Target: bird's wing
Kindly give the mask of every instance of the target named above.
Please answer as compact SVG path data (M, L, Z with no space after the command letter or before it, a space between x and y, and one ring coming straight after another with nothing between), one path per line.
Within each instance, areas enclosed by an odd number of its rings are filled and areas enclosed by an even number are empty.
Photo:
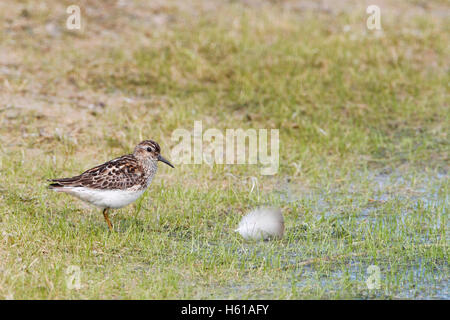
M55 182L49 185L50 188L73 187L86 187L98 189L126 189L142 182L145 180L144 173L136 158L132 155L126 155L107 162L83 172L81 175L69 178L55 179L49 181Z

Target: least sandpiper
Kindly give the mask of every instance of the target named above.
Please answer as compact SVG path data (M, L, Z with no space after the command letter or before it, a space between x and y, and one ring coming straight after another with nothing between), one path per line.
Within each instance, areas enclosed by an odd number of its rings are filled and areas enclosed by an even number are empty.
M65 192L82 200L103 209L103 214L110 230L114 230L108 215L108 210L111 209L121 208L133 202L139 198L150 184L157 171L157 164L159 160L174 168L170 162L160 155L160 146L155 141L149 140L145 140L138 144L135 148L132 154L122 156L114 159L88 170L77 176L69 178L55 179L50 179L53 183L49 185L49 188L58 192Z

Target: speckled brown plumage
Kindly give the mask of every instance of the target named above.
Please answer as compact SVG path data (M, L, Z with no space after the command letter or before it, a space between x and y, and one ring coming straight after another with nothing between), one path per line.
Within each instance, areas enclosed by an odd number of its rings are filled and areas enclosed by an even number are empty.
M98 189L105 189L109 190L118 189L125 190L137 185L144 187L146 187L146 182L148 178L148 174L143 166L136 158L133 154L128 154L112 160L90 169L77 176L69 178L56 179L50 180L55 183L50 184L50 187L86 187Z

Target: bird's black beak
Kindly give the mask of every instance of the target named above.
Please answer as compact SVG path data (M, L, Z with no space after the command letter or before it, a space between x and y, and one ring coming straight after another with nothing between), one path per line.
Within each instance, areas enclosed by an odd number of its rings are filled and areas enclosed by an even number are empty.
M160 161L168 165L173 168L175 167L166 159L162 156L160 155L158 155L158 161Z

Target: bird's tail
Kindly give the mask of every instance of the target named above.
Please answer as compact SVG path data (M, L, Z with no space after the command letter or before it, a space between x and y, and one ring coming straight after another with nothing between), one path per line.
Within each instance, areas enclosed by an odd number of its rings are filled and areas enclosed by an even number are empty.
M73 182L74 183L76 179L75 178L77 177L72 177L74 178L70 178L52 179L47 179L47 181L52 182L52 183L48 185L48 189L54 190L57 191L63 191L62 189L73 186Z

